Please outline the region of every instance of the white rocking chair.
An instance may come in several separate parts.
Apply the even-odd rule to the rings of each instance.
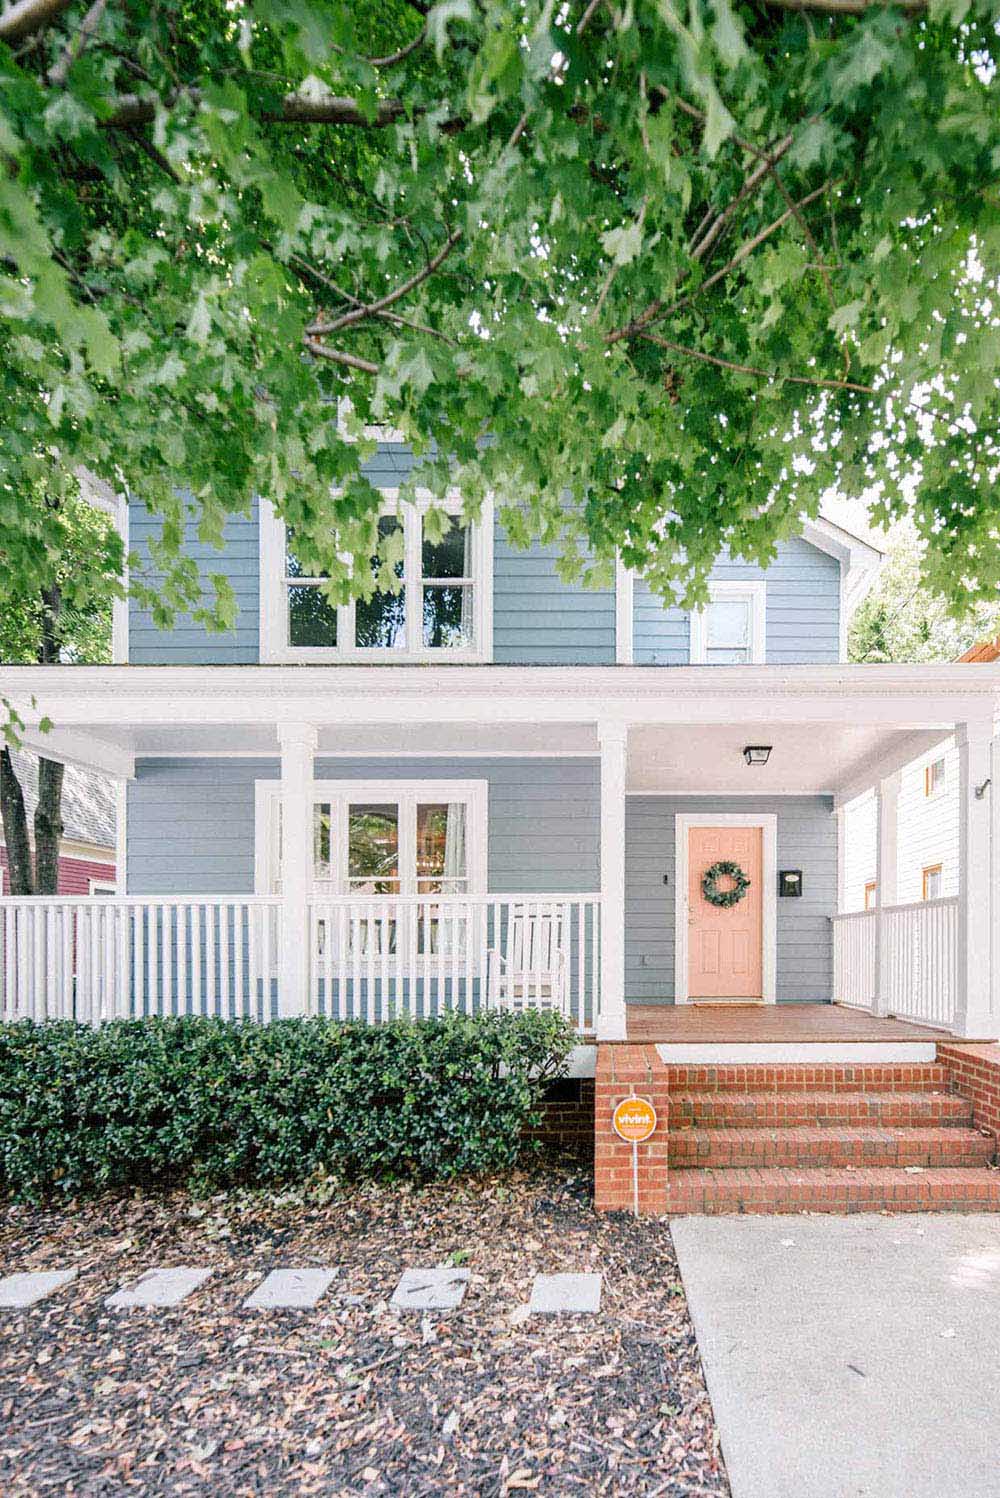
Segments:
[[[502,951],[495,948],[488,952],[488,1006],[518,1012],[532,1009],[557,1012],[569,1016],[569,965],[564,943],[565,928],[561,908],[533,909],[527,905],[511,907]]]

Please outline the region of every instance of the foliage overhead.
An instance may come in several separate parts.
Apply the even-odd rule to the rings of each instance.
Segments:
[[[921,575],[922,549],[911,525],[903,524],[892,538],[888,557],[869,594],[855,612],[851,620],[848,655],[852,662],[910,662],[953,661],[975,645],[996,638],[1000,631],[1000,601],[973,603],[960,619],[950,613],[941,597],[929,591]]]
[[[910,512],[924,541],[926,579],[954,605],[995,596],[1000,570],[995,514],[1000,348],[994,290],[1000,258],[1000,119],[995,72],[1000,41],[994,0],[373,0],[188,0],[181,6],[19,0],[0,17],[0,311],[6,423],[0,436],[0,572],[26,585],[49,565],[24,495],[43,492],[56,507],[76,494],[81,468],[139,495],[162,519],[160,621],[182,607],[224,624],[233,608],[223,583],[202,610],[199,579],[179,547],[189,506],[209,541],[256,490],[269,495],[294,529],[302,561],[332,574],[331,597],[372,585],[339,559],[373,551],[378,494],[361,474],[365,424],[392,423],[427,456],[418,481],[437,495],[457,481],[473,513],[488,488],[497,494],[514,540],[559,539],[569,571],[606,572],[617,550],[661,590],[696,602],[720,547],[763,563],[830,486],[873,493],[877,519]],[[344,396],[353,405],[353,437],[333,419]]]

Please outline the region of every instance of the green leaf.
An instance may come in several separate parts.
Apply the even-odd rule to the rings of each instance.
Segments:
[[[601,235],[601,244],[616,266],[626,265],[638,256],[642,247],[642,227],[635,221],[620,228],[608,231]]]

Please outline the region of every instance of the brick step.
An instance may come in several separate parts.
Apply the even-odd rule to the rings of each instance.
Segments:
[[[980,1168],[940,1168],[911,1173],[899,1168],[846,1169],[824,1168],[805,1170],[775,1168],[718,1170],[694,1169],[669,1173],[666,1210],[673,1215],[741,1213],[754,1214],[824,1212],[1000,1211],[1000,1171]]]
[[[812,1125],[769,1128],[690,1128],[671,1133],[668,1140],[669,1166],[676,1170],[689,1169],[859,1167],[980,1167],[992,1162],[996,1147],[994,1139],[973,1129],[956,1126],[946,1127],[881,1128],[869,1126]]]
[[[718,1066],[671,1064],[669,1070],[671,1092],[704,1091],[775,1092],[819,1090],[824,1092],[911,1091],[949,1090],[949,1069],[941,1063],[896,1064],[889,1065],[839,1064],[732,1065]]]
[[[669,1118],[672,1130],[694,1125],[712,1127],[780,1127],[839,1124],[893,1127],[949,1125],[972,1125],[972,1103],[958,1095],[925,1091],[900,1092],[765,1092],[757,1093],[700,1091],[670,1093]]]

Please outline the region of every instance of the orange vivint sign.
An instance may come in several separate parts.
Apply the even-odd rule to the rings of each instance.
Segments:
[[[654,1132],[657,1124],[657,1115],[651,1103],[644,1098],[632,1097],[618,1103],[613,1111],[612,1120],[613,1127],[617,1135],[626,1142],[641,1143],[648,1139]]]

